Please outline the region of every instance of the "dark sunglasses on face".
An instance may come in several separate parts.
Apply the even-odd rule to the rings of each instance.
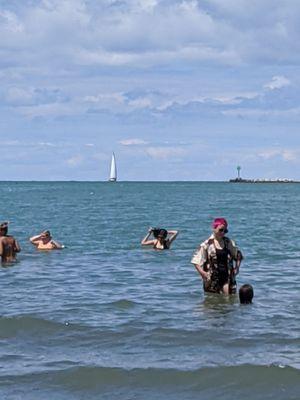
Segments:
[[[222,228],[218,230],[218,232],[225,233],[229,232],[228,231],[227,229],[223,228]]]

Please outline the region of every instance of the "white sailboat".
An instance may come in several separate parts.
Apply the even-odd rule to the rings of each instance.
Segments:
[[[116,154],[112,153],[111,164],[110,173],[109,182],[116,182],[117,180],[117,173],[116,162],[115,155]]]

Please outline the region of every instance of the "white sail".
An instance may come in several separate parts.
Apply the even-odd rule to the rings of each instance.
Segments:
[[[112,155],[111,163],[110,174],[109,181],[111,182],[115,182],[117,179],[117,173],[116,162],[114,152]]]

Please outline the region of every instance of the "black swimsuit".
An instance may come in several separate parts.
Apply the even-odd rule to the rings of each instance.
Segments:
[[[222,292],[223,286],[229,282],[228,262],[230,253],[225,241],[224,242],[224,248],[220,249],[215,247],[215,256],[210,261],[210,267],[211,273],[210,280],[204,282],[204,290],[210,292],[218,293]]]
[[[216,249],[217,263],[218,267],[216,271],[217,272],[217,276],[218,282],[220,287],[223,287],[228,281],[229,276],[228,271],[228,254],[229,252],[225,245],[223,249]]]

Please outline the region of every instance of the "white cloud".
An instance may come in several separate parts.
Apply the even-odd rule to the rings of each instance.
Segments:
[[[126,139],[119,141],[119,143],[125,146],[147,145],[148,143],[148,142],[142,139],[134,138],[132,139]]]
[[[147,155],[154,159],[168,159],[174,157],[180,157],[184,156],[187,152],[186,153],[186,149],[179,147],[169,147],[165,146],[167,147],[149,147],[145,149]]]
[[[80,155],[76,155],[66,160],[66,162],[69,166],[74,167],[78,166],[78,165],[82,164],[83,160],[84,160],[82,156]]]
[[[83,99],[84,102],[87,102],[99,104],[106,104],[111,102],[120,103],[120,104],[124,103],[125,99],[123,94],[121,93],[101,93],[103,94],[91,95],[85,96]]]
[[[240,65],[250,63],[290,63],[300,59],[298,32],[299,8],[296,2],[288,3],[266,1],[262,2],[254,1],[250,4],[244,1],[207,1],[185,0],[168,2],[155,0],[125,0],[120,2],[105,0],[98,2],[83,0],[45,0],[39,3],[25,0],[17,7],[9,7],[9,1],[0,13],[0,32],[4,45],[0,46],[2,58],[21,67],[33,65],[40,69],[59,71],[91,66],[131,67],[141,68],[178,62],[196,64],[200,62],[212,63],[216,65]],[[279,74],[276,80],[265,87],[271,87],[286,84]]]
[[[300,161],[300,151],[298,150],[283,150],[282,154],[282,158],[286,161]]]
[[[53,143],[49,142],[38,142],[37,145],[43,147],[57,147],[57,145]]]
[[[0,141],[0,146],[18,146],[22,143],[18,140],[3,140],[5,141]]]
[[[264,89],[274,90],[275,89],[279,89],[283,87],[288,86],[291,84],[290,80],[283,76],[273,76],[270,82],[269,82],[264,85]]]
[[[300,161],[300,150],[298,149],[275,148],[269,148],[258,152],[258,156],[266,160],[269,160],[278,157],[285,161],[289,162]]]
[[[19,20],[18,19],[17,15],[9,11],[4,10],[0,10],[0,27],[5,30],[10,31],[13,33],[19,33],[23,31],[23,27]]]
[[[6,100],[8,103],[15,104],[32,104],[33,98],[34,96],[31,90],[15,87],[11,87],[13,88],[9,88],[6,94]]]
[[[138,98],[134,100],[129,101],[128,105],[134,108],[147,108],[152,106],[152,103],[150,98],[145,97],[143,98]]]
[[[36,147],[57,147],[57,144],[55,144],[51,142],[37,141],[39,142],[33,141],[28,141],[22,140],[24,141],[18,140],[9,140],[5,141],[0,141],[0,146],[24,147],[31,147],[29,148]]]

